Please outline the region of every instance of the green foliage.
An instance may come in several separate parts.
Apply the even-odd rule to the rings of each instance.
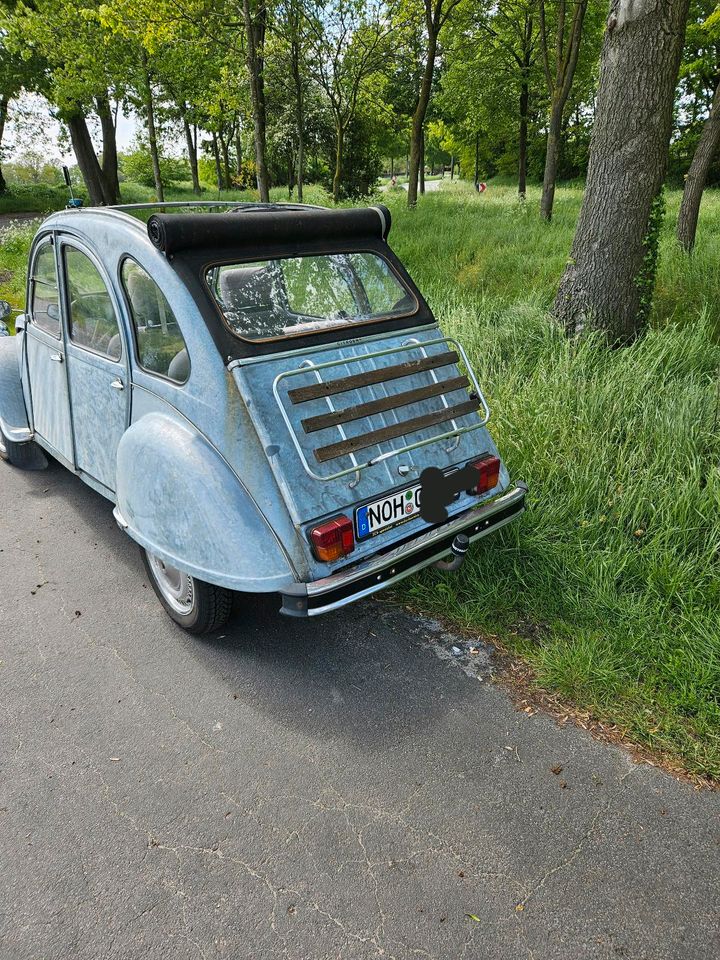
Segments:
[[[382,159],[372,136],[373,125],[371,120],[364,116],[356,116],[349,126],[345,136],[345,155],[340,200],[359,199],[370,196],[376,189],[377,181],[382,171]],[[328,172],[323,184],[328,190],[332,191],[332,167],[328,163]]]
[[[232,185],[234,189],[247,190],[252,190],[256,189],[257,183],[257,169],[254,161],[245,159],[242,163],[240,170],[232,179]]]
[[[124,178],[149,187],[154,187],[154,179],[152,161],[149,148],[139,139],[130,152],[119,155],[119,164],[120,172]],[[190,174],[189,165],[186,159],[172,156],[160,155],[160,170],[164,185],[171,185],[181,181],[189,180]]]
[[[640,291],[640,305],[639,324],[646,322],[650,315],[657,272],[660,238],[666,208],[664,188],[660,190],[653,202],[648,225],[648,231],[643,242],[644,251],[642,271],[634,280]]]

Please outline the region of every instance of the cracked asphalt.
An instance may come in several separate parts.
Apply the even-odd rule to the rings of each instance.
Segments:
[[[720,952],[720,794],[695,789],[547,717],[517,712],[501,689],[488,682],[493,655],[453,656],[452,646],[468,644],[386,602],[368,602],[311,623],[280,619],[275,598],[239,598],[232,626],[208,640],[192,639],[167,620],[144,577],[136,546],[115,527],[109,505],[59,466],[27,475],[0,464],[0,955],[3,960],[103,960],[109,958],[348,960],[609,958],[706,960]]]

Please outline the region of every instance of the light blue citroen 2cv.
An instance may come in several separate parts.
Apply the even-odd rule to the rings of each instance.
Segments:
[[[37,232],[30,254],[26,312],[16,320],[16,336],[0,338],[0,457],[18,467],[39,469],[53,457],[113,503],[117,524],[139,544],[149,579],[166,611],[179,625],[196,634],[216,630],[230,617],[234,592],[278,592],[283,614],[312,617],[370,595],[431,564],[450,570],[459,566],[469,544],[516,518],[524,510],[525,485],[513,485],[486,428],[490,413],[462,345],[443,335],[425,300],[389,246],[390,212],[384,207],[334,210],[286,204],[165,205],[155,214],[146,205],[64,211],[48,217]]]

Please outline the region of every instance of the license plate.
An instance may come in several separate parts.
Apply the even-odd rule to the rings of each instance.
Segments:
[[[420,513],[420,496],[421,484],[412,487],[390,494],[373,502],[361,506],[355,509],[355,521],[356,539],[360,541],[376,535],[398,524],[411,519]]]

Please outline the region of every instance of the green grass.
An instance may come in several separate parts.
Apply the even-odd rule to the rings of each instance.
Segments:
[[[382,195],[394,213],[391,242],[428,298],[447,333],[459,336],[468,348],[492,407],[491,429],[513,477],[530,484],[529,509],[522,519],[476,547],[458,574],[427,571],[405,583],[402,595],[419,608],[448,617],[479,634],[493,635],[533,666],[539,681],[603,720],[621,724],[632,739],[681,760],[691,771],[720,779],[720,260],[720,192],[709,191],[703,203],[697,249],[691,259],[677,249],[673,233],[680,193],[669,191],[652,328],[629,349],[609,351],[594,339],[571,345],[549,319],[548,310],[569,251],[581,199],[580,187],[559,188],[553,224],[541,224],[538,215],[539,190],[531,190],[526,204],[518,204],[513,187],[491,183],[486,194],[477,196],[468,184],[446,184],[409,212],[399,191]],[[25,251],[32,231],[17,228],[0,238],[0,267],[14,274],[0,286],[0,295],[21,303]],[[324,192],[312,188],[308,202],[328,202]]]
[[[450,618],[479,633],[493,634],[533,665],[540,681],[603,719],[620,724],[637,741],[680,758],[694,772],[720,777],[720,372],[718,285],[720,194],[708,193],[702,213],[698,249],[691,261],[677,249],[672,234],[679,196],[669,194],[653,328],[630,349],[610,351],[594,340],[570,345],[546,314],[569,251],[581,191],[560,189],[555,220],[551,227],[538,222],[536,191],[521,208],[512,190],[493,187],[480,198],[461,186],[430,197],[412,214],[397,204],[392,239],[446,329],[466,343],[492,406],[491,429],[513,476],[530,484],[529,509],[522,519],[476,549],[458,575],[429,571],[409,582],[403,595],[422,608]],[[522,628],[528,619],[541,627],[539,632]]]

